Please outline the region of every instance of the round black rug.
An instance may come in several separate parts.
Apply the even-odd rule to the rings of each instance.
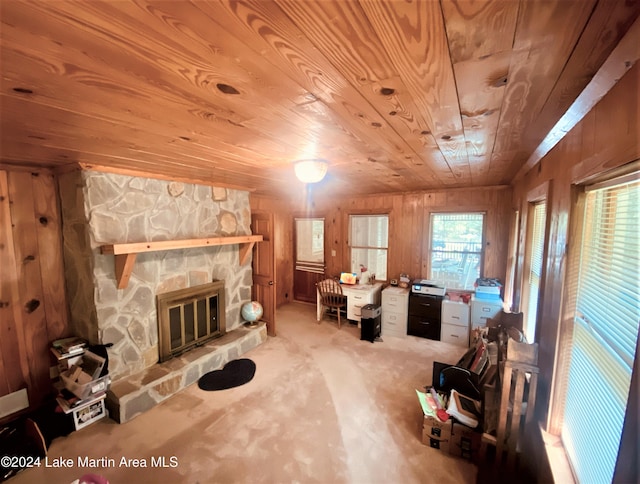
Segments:
[[[211,391],[227,389],[242,385],[252,380],[256,370],[256,365],[252,360],[244,358],[230,361],[221,369],[209,372],[204,375],[199,379],[198,384],[199,388],[206,391]]]

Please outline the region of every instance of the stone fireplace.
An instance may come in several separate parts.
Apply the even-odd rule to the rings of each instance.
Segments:
[[[110,244],[249,235],[251,218],[249,192],[91,171],[79,171],[59,175],[59,184],[63,223],[63,242],[66,279],[73,332],[93,343],[114,344],[109,350],[109,366],[113,392],[121,401],[127,396],[139,402],[121,422],[168,396],[171,392],[197,381],[198,373],[212,370],[251,346],[247,339],[258,343],[266,339],[266,330],[255,336],[245,330],[240,312],[242,305],[251,299],[252,272],[250,260],[240,265],[237,244],[141,253],[136,258],[127,286],[121,289],[117,287],[113,255],[101,254],[100,246]],[[159,363],[159,347],[157,295],[184,289],[223,280],[224,316],[226,335],[183,356],[164,363]],[[214,357],[210,354],[213,349],[225,353]]]

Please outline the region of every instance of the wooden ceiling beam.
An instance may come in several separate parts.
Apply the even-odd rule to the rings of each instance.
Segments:
[[[633,67],[640,57],[640,18],[636,18],[635,21],[601,67],[582,92],[577,98],[519,170],[513,179],[513,183],[517,182],[547,154],[617,83],[629,69]]]

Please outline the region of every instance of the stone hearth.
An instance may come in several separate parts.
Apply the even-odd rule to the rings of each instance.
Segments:
[[[119,422],[123,423],[148,410],[188,386],[196,382],[205,373],[222,368],[227,362],[238,358],[265,341],[267,337],[265,323],[253,328],[242,326],[227,333],[221,337],[171,360],[153,366],[143,371],[118,380],[111,385],[107,395],[107,404],[111,418]]]

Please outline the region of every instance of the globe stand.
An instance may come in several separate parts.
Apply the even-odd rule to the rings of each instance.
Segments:
[[[260,320],[255,320],[257,321],[248,321],[244,323],[244,326],[249,328],[253,328],[257,327],[260,323]]]

